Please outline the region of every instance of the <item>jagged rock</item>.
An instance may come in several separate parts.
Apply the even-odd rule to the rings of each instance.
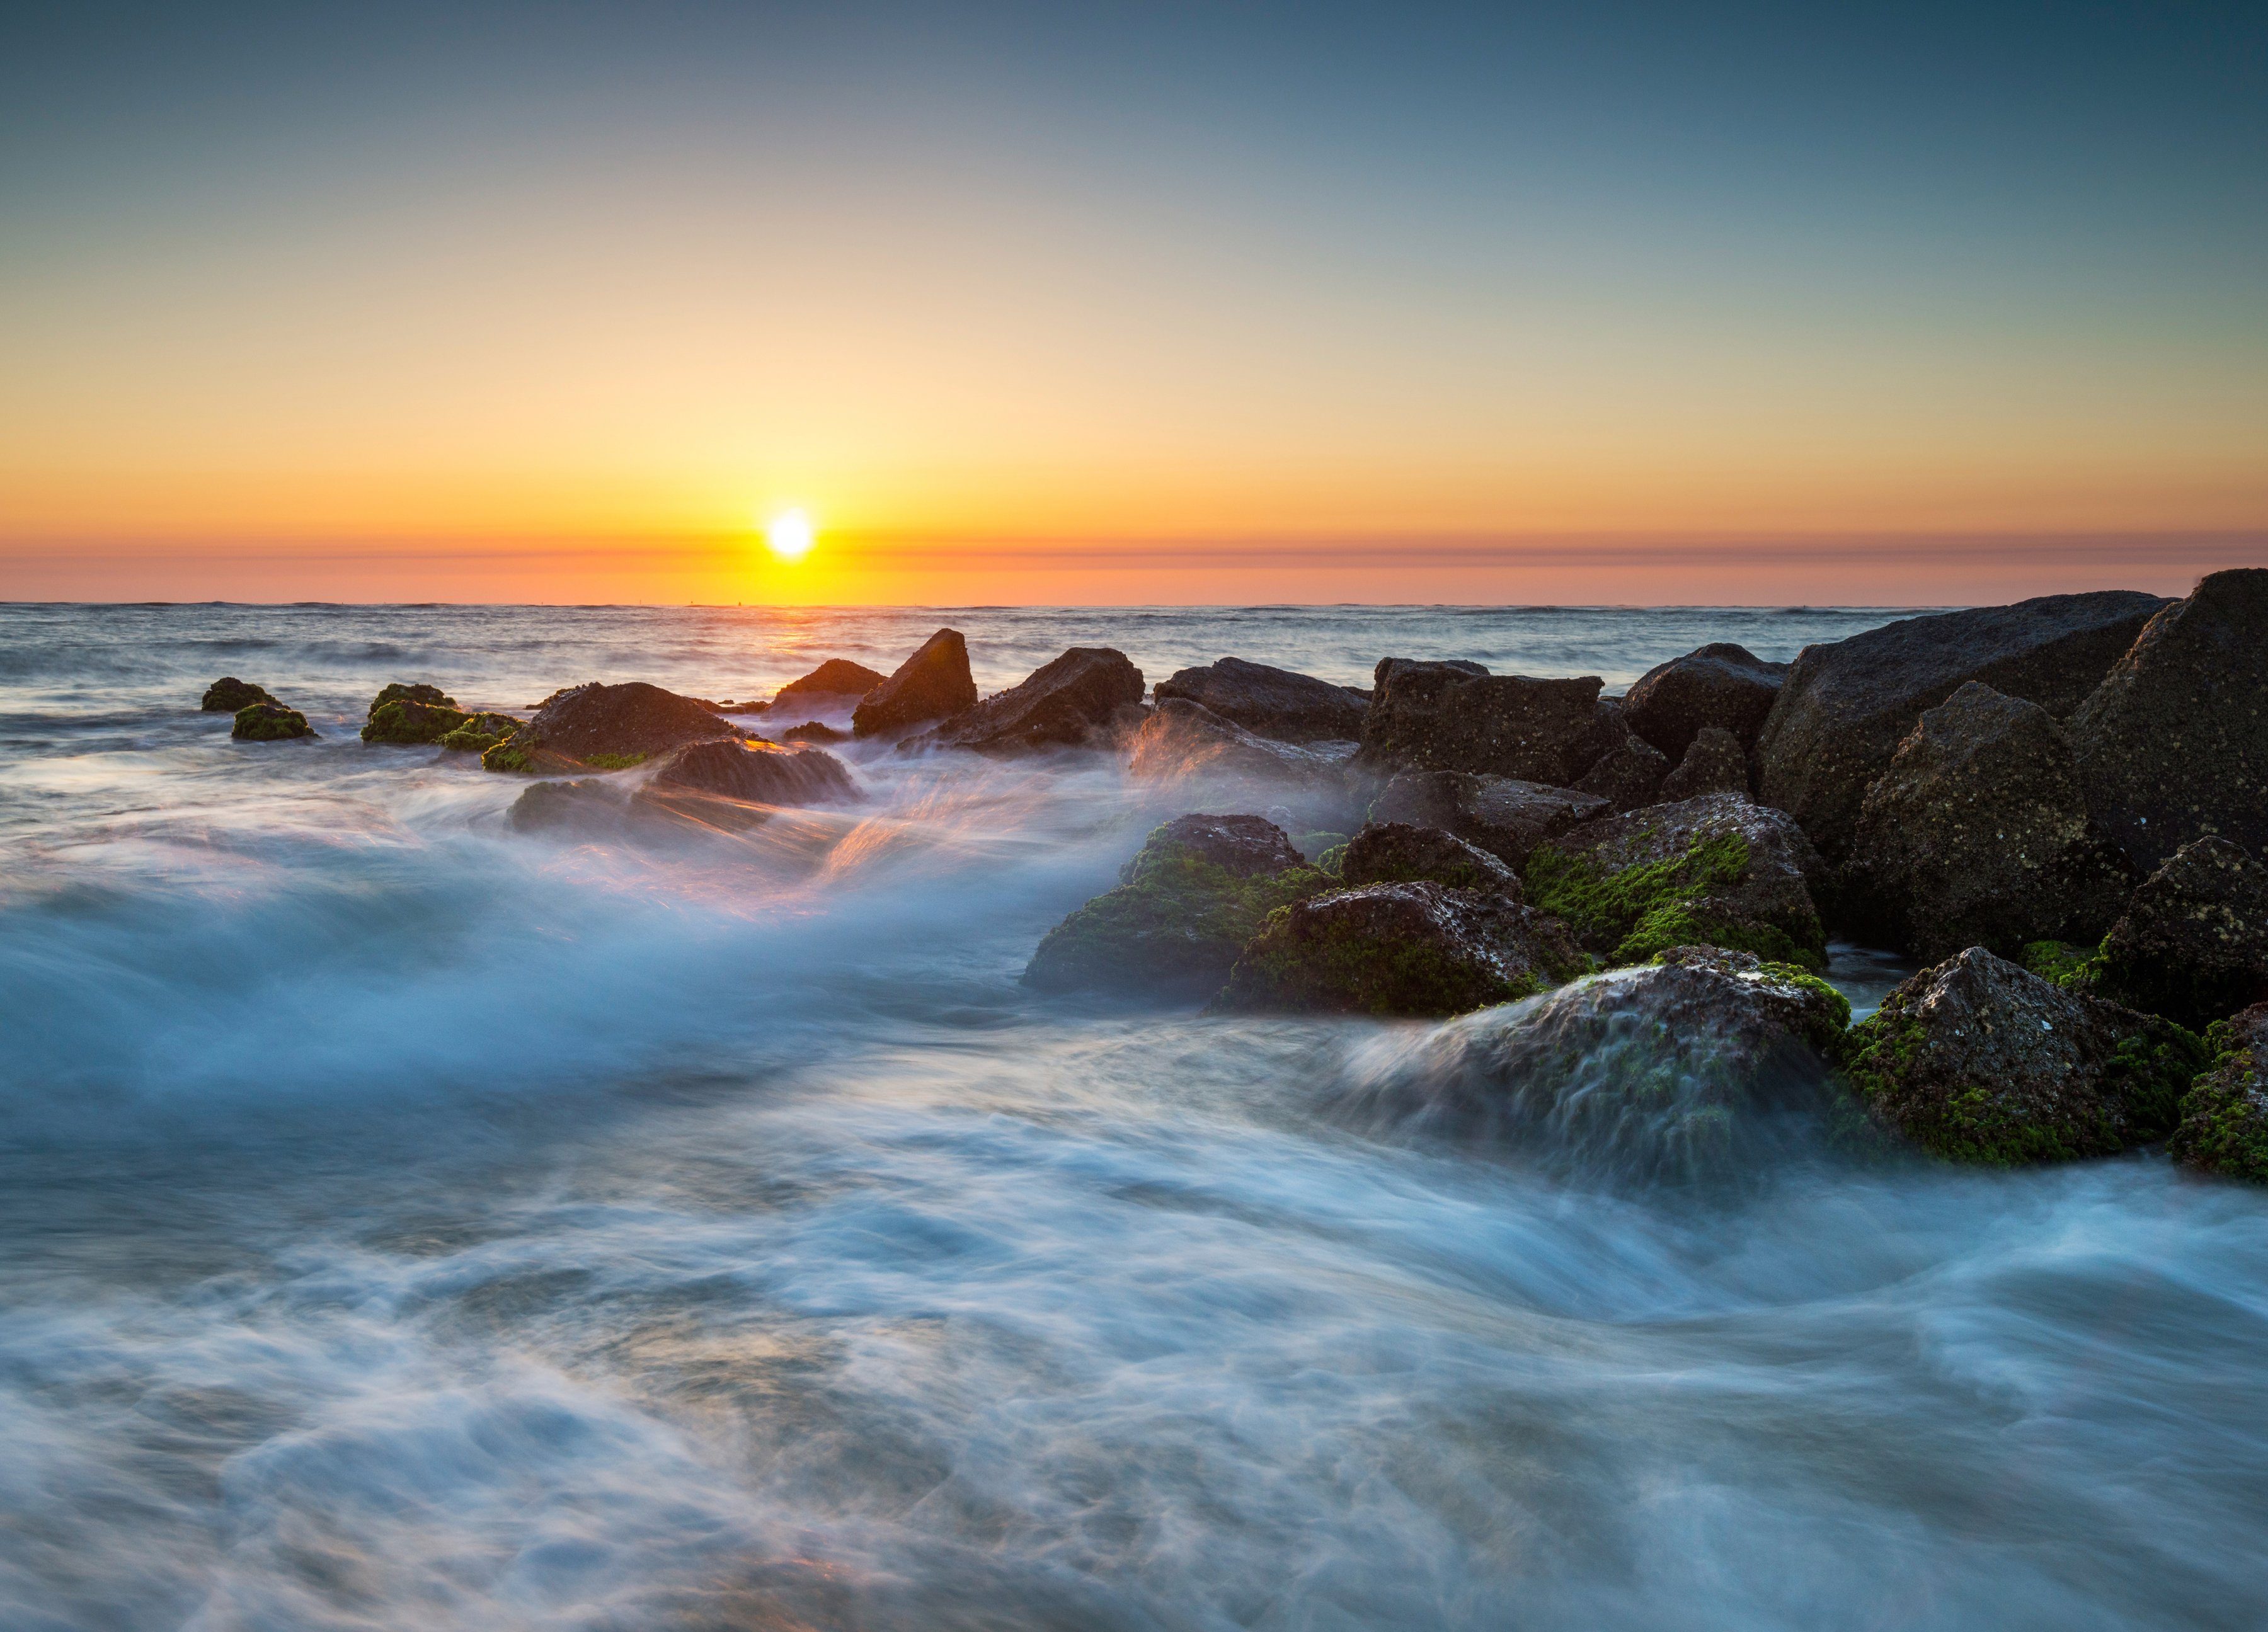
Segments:
[[[1368,817],[1373,822],[1400,822],[1446,830],[1519,869],[1536,847],[1607,812],[1608,802],[1595,795],[1510,778],[1450,771],[1405,772],[1392,777],[1373,804]]]
[[[2268,849],[2268,568],[2216,572],[2200,580],[2190,598],[2166,606],[2148,625],[2070,720],[2070,731],[2090,808],[2105,832],[2145,871],[2193,839],[2217,834],[2257,853]]]
[[[2198,1028],[2268,998],[2268,865],[2225,839],[2213,837],[2187,843],[2136,888],[2102,943],[2093,973],[2093,988],[2105,996]]]
[[[1430,881],[1454,889],[1478,890],[1520,901],[1523,896],[1519,877],[1504,861],[1441,828],[1392,821],[1366,825],[1345,846],[1339,871],[1344,883],[1351,888],[1380,883]]]
[[[2054,985],[1981,948],[1972,948],[1908,980],[1851,1033],[1850,1077],[1875,1118],[1923,1149],[1947,1159],[2007,1165],[2104,1155],[2163,1138],[2176,1128],[2181,1099],[2207,1061],[2196,1037],[2165,1020]]]
[[[1134,733],[1128,774],[1138,781],[1174,785],[1193,781],[1248,789],[1263,794],[1270,788],[1298,789],[1325,797],[1337,797],[1345,786],[1345,753],[1291,744],[1257,736],[1186,699],[1170,699],[1158,705]]]
[[[2007,606],[1983,608],[1903,620],[1839,642],[1805,648],[1793,663],[1756,742],[1760,800],[1794,814],[1830,862],[1845,860],[1866,791],[1922,714],[1971,680],[2037,704],[2060,721],[2095,688],[2165,600],[2132,592],[2043,597]]]
[[[1580,980],[1534,1002],[1490,1010],[1440,1027],[1418,1047],[1357,1078],[1343,1097],[1341,1110],[1359,1118],[1516,1143],[1554,1165],[1630,1181],[1740,1179],[1758,1167],[1757,1152],[1784,1112],[1833,1121],[1845,1102],[1831,1081],[1830,1064],[1840,1057],[1849,1004],[1826,982],[1791,967],[1710,946],[1668,950],[1658,962]]]
[[[806,704],[816,706],[836,705],[862,698],[887,679],[880,672],[850,660],[831,658],[806,674],[780,688],[768,707],[771,709]]]
[[[1282,832],[1256,817],[1185,817],[1156,829],[1122,873],[1122,886],[1088,901],[1044,937],[1023,974],[1025,983],[1039,990],[1110,989],[1197,998],[1219,989],[1241,950],[1272,911],[1336,885],[1337,880],[1306,866]],[[1274,871],[1267,864],[1287,855],[1290,860]]]
[[[237,710],[231,733],[232,739],[248,741],[268,741],[316,737],[301,712],[272,702],[254,702]]]
[[[1475,673],[1473,665],[1386,659],[1378,664],[1373,702],[1363,724],[1360,759],[1367,766],[1382,771],[1445,769],[1499,776],[1563,787],[1571,785],[1623,739],[1618,717],[1599,708],[1602,681],[1597,676],[1546,680]]]
[[[1368,703],[1358,693],[1307,675],[1231,657],[1207,666],[1180,670],[1155,688],[1160,702],[1178,699],[1191,702],[1258,736],[1294,743],[1326,740],[1351,741],[1358,739]]]
[[[1640,963],[1675,945],[1711,945],[1756,953],[1769,959],[1823,969],[1825,937],[1811,886],[1823,880],[1824,864],[1793,819],[1735,795],[1718,794],[1590,822],[1537,848],[1526,863],[1524,878],[1528,902],[1566,919],[1584,947],[1614,964]]]
[[[1018,685],[991,696],[902,745],[908,749],[956,748],[994,754],[1089,746],[1108,738],[1124,709],[1140,705],[1145,687],[1142,673],[1122,652],[1110,649],[1073,648],[1042,667]]]
[[[1267,922],[1237,959],[1213,1007],[1224,1012],[1282,1011],[1425,1016],[1450,1015],[1532,995],[1585,971],[1589,965],[1557,922],[1498,894],[1416,882],[1373,885],[1311,897]]]
[[[1662,753],[1634,733],[1624,731],[1619,745],[1602,754],[1574,784],[1575,790],[1606,798],[1612,812],[1624,812],[1656,802],[1671,771],[1670,762]]]
[[[1933,964],[1975,945],[2011,959],[2036,939],[2095,942],[2116,919],[2136,881],[2121,856],[2092,831],[2068,740],[2043,709],[1972,680],[1922,717],[1866,798],[1838,891],[1839,915],[1872,939],[1884,940]]]
[[[231,676],[217,680],[202,695],[201,711],[234,713],[254,703],[272,703],[276,701],[263,687]]]
[[[888,677],[866,693],[853,713],[853,733],[861,738],[907,730],[932,721],[947,718],[976,705],[979,697],[971,675],[965,640],[960,631],[941,628]]]
[[[446,749],[482,754],[514,735],[523,723],[514,717],[490,711],[482,711],[468,715],[463,723],[442,737],[439,744]]]
[[[2214,1028],[2207,1042],[2217,1055],[2209,1071],[2197,1078],[2182,1103],[2180,1121],[2167,1147],[2176,1160],[2198,1170],[2257,1183],[2268,1183],[2268,1003],[2250,1007]]]
[[[1624,721],[1629,729],[1657,748],[1674,763],[1683,759],[1701,730],[1712,727],[1730,732],[1742,750],[1754,746],[1791,665],[1763,661],[1740,645],[1718,642],[1658,665],[1639,678],[1624,697]]]
[[[694,701],[643,681],[614,685],[593,683],[556,692],[524,726],[482,755],[487,769],[520,772],[585,768],[622,769],[689,742],[739,739],[739,730]]]
[[[1699,729],[1677,765],[1660,783],[1660,797],[1663,802],[1675,802],[1714,793],[1733,793],[1746,798],[1749,791],[1748,757],[1739,739],[1728,729],[1712,725]]]
[[[850,733],[818,722],[811,722],[792,727],[781,733],[781,741],[832,745],[851,740]]]

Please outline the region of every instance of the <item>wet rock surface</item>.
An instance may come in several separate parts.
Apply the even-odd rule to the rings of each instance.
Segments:
[[[1565,787],[1573,784],[1600,757],[1619,745],[1623,735],[1617,717],[1598,708],[1602,682],[1595,676],[1550,680],[1470,672],[1478,665],[1388,658],[1376,665],[1375,687],[1360,739],[1362,762],[1381,771],[1444,769],[1492,775]]]
[[[2152,868],[2191,840],[2217,834],[2257,853],[2268,849],[2268,568],[2213,573],[2201,580],[2191,595],[2156,615],[2069,722],[2088,804],[2103,829],[2140,869]]]
[[[1136,781],[1169,785],[1196,781],[1245,787],[1255,791],[1255,803],[1267,803],[1270,788],[1300,790],[1309,796],[1335,800],[1346,788],[1347,752],[1288,743],[1256,735],[1186,699],[1167,699],[1146,717],[1134,731],[1128,770]]]
[[[1442,828],[1520,869],[1535,848],[1608,812],[1608,802],[1595,795],[1508,778],[1450,771],[1402,773],[1390,779],[1373,801],[1369,814],[1373,822],[1398,822]]]
[[[2167,1147],[2175,1159],[2196,1170],[2255,1183],[2268,1183],[2268,1003],[2249,1008],[2212,1029],[2207,1046],[2215,1056],[2209,1070],[2197,1078],[2182,1104],[2181,1120]]]
[[[827,706],[862,698],[887,677],[865,665],[842,658],[829,658],[806,674],[780,688],[768,706],[772,709],[799,705]]]
[[[1715,793],[1733,793],[1746,798],[1751,791],[1748,754],[1731,731],[1714,725],[1700,728],[1675,767],[1666,775],[1659,789],[1660,802],[1676,802]]]
[[[1240,878],[1272,875],[1303,866],[1306,859],[1280,826],[1263,817],[1241,813],[1217,814],[1197,812],[1182,815],[1152,830],[1138,853],[1121,869],[1121,883],[1133,883],[1186,859],[1197,861]]]
[[[201,701],[201,711],[235,713],[252,704],[276,701],[264,687],[229,675],[216,680],[204,693]]]
[[[2102,995],[2197,1028],[2268,999],[2268,864],[2226,839],[2206,838],[2186,844],[2138,886],[2102,941],[2093,984]]]
[[[853,712],[853,733],[861,738],[902,731],[962,712],[979,702],[971,673],[965,639],[959,631],[941,628],[889,676],[865,694]]]
[[[1390,821],[1366,825],[1346,845],[1340,864],[1341,878],[1349,888],[1379,883],[1432,882],[1452,888],[1478,890],[1521,901],[1521,886],[1518,874],[1501,859],[1439,827]]]
[[[1607,799],[1610,812],[1621,813],[1654,803],[1662,795],[1665,782],[1671,773],[1671,762],[1662,753],[1635,734],[1624,731],[1618,744],[1600,757],[1574,784],[1575,790]]]
[[[2129,591],[2040,598],[2012,605],[1906,619],[1830,644],[1807,647],[1792,665],[1757,740],[1758,798],[1796,816],[1828,860],[1846,859],[1865,794],[1921,716],[1972,680],[2036,704],[2060,721],[2091,694],[2166,601]]]
[[[1623,701],[1625,725],[1675,763],[1683,760],[1701,730],[1712,727],[1729,732],[1743,751],[1754,746],[1787,674],[1789,664],[1765,662],[1738,644],[1719,642],[1656,666],[1634,683]]]
[[[231,733],[232,739],[249,741],[269,741],[316,737],[302,712],[276,702],[255,702],[244,706],[236,712]]]
[[[1015,687],[991,696],[906,742],[907,748],[956,748],[984,754],[1008,754],[1099,745],[1108,739],[1129,710],[1139,706],[1145,688],[1141,672],[1123,653],[1111,648],[1073,648],[1046,665]]]
[[[495,770],[533,771],[586,768],[623,768],[690,742],[739,739],[740,731],[694,700],[642,681],[613,685],[592,683],[556,692],[516,733],[483,754],[482,765]]]
[[[763,742],[724,739],[694,743],[672,751],[658,761],[645,790],[659,795],[695,794],[764,805],[793,805],[856,799],[859,790],[848,768],[836,756],[817,746],[784,747]]]
[[[1193,702],[1258,736],[1294,743],[1358,740],[1369,704],[1359,694],[1307,675],[1230,657],[1209,665],[1180,670],[1155,687],[1158,702],[1182,700]]]
[[[457,707],[454,699],[431,684],[395,682],[385,687],[371,702],[359,736],[363,741],[404,746],[425,746],[436,744],[467,724],[473,716]]]

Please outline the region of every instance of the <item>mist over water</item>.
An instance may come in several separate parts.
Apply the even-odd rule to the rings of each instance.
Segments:
[[[1502,672],[1602,674],[1616,690],[1656,660],[1719,638],[1776,658],[1881,621],[1881,612],[1269,609],[801,613],[750,609],[0,606],[0,1626],[14,1628],[2233,1628],[2258,1626],[2268,1502],[2268,1200],[2143,1157],[2009,1176],[1852,1158],[1791,1135],[1742,1186],[1634,1182],[1551,1150],[1344,1112],[1351,1091],[1445,1051],[1443,1027],[1229,1018],[1028,995],[1015,979],[1043,930],[1114,875],[1166,805],[1094,755],[1005,764],[850,751],[867,800],[695,847],[633,849],[515,834],[502,816],[523,783],[436,750],[364,746],[353,731],[380,684],[431,679],[468,706],[521,708],[578,680],[644,679],[709,697],[759,695],[832,655],[887,669],[941,621],[963,629],[986,690],[1079,643],[1118,645],[1152,679],[1230,652],[1359,682],[1380,656],[1472,657]],[[231,673],[306,709],[320,742],[237,746],[197,695]],[[1837,972],[1863,1007],[1902,971],[1848,948]]]

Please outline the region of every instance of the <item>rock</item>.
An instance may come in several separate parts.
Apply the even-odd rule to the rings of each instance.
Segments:
[[[1754,953],[1767,959],[1823,969],[1825,938],[1811,886],[1823,878],[1824,864],[1793,819],[1735,795],[1718,794],[1591,822],[1535,849],[1523,870],[1527,900],[1565,919],[1584,947],[1614,964],[1641,963],[1675,945],[1711,945]]]
[[[1221,1012],[1296,1011],[1424,1016],[1448,1015],[1529,996],[1587,971],[1588,963],[1557,922],[1499,894],[1449,888],[1432,881],[1373,885],[1314,896],[1268,920],[1238,959],[1212,1008]]]
[[[201,711],[235,713],[246,707],[261,702],[273,703],[276,700],[261,687],[232,677],[223,677],[213,683],[202,695]]]
[[[1479,890],[1520,901],[1522,893],[1519,876],[1502,860],[1443,829],[1400,822],[1373,823],[1365,826],[1345,847],[1339,871],[1344,885],[1356,888],[1375,883],[1431,881],[1454,889]]]
[[[2198,839],[2185,845],[2137,887],[2103,939],[2091,971],[2093,987],[2100,995],[2198,1029],[2268,997],[2268,865],[2223,838]]]
[[[1972,948],[1908,980],[1851,1033],[1850,1077],[1877,1121],[1933,1154],[1952,1160],[2007,1165],[2106,1155],[2163,1138],[2176,1128],[2181,1099],[2206,1062],[2202,1043],[2178,1026],[2049,982],[1981,948]]]
[[[409,746],[434,745],[468,724],[474,717],[431,687],[390,685],[372,702],[359,736],[363,741]]]
[[[2193,839],[2217,834],[2258,854],[2268,850],[2268,568],[2216,572],[2200,580],[2191,595],[2155,616],[2070,720],[2070,731],[2090,808],[2103,830],[2145,871]]]
[[[1866,934],[1934,963],[1976,945],[2010,959],[2037,939],[2096,942],[2118,915],[2135,882],[2122,856],[2092,831],[2069,742],[2044,709],[1972,680],[1923,716],[1867,795],[1838,890],[1838,915]]]
[[[1197,817],[1160,827],[1122,873],[1123,886],[1091,900],[1048,932],[1024,972],[1024,983],[1045,992],[1091,988],[1198,998],[1218,991],[1242,949],[1273,910],[1336,886],[1336,879],[1304,866],[1279,828],[1271,840],[1246,826],[1260,820],[1249,817]],[[1281,871],[1264,871],[1267,856],[1292,856]]]
[[[1662,802],[1676,802],[1715,793],[1733,793],[1746,798],[1751,791],[1747,754],[1738,739],[1727,728],[1711,725],[1699,729],[1675,768],[1664,777],[1659,791]]]
[[[853,713],[853,733],[861,738],[907,730],[934,720],[944,719],[975,706],[979,697],[971,675],[964,636],[955,629],[940,629],[889,676],[866,693]]]
[[[1672,768],[1663,754],[1636,735],[1625,730],[1619,745],[1602,754],[1574,784],[1575,790],[1607,799],[1610,812],[1623,813],[1655,802]]]
[[[506,812],[506,824],[517,833],[547,833],[585,838],[620,837],[626,827],[630,812],[630,798],[619,786],[593,778],[572,781],[542,781],[527,785]]]
[[[1585,978],[1532,1002],[1486,1011],[1442,1026],[1416,1047],[1367,1070],[1343,1095],[1342,1111],[1366,1120],[1516,1143],[1555,1166],[1631,1181],[1738,1180],[1765,1167],[1760,1148],[1790,1112],[1833,1123],[1845,1105],[1830,1069],[1841,1055],[1849,1004],[1822,981],[1789,967],[1712,947],[1668,950],[1658,962]]]
[[[1788,664],[1765,662],[1736,643],[1712,643],[1652,668],[1631,687],[1624,700],[1625,725],[1675,763],[1683,759],[1701,730],[1712,727],[1729,732],[1743,751],[1754,746],[1790,668]]]
[[[382,706],[394,702],[409,702],[429,707],[455,709],[455,701],[437,687],[425,683],[393,682],[387,685],[373,698],[369,712],[373,714]]]
[[[739,739],[739,730],[691,699],[643,681],[614,685],[591,683],[555,693],[519,731],[482,754],[482,765],[490,770],[525,771],[586,768],[622,769],[688,742]]]
[[[849,770],[838,758],[816,746],[784,747],[761,741],[724,739],[693,743],[671,751],[658,762],[647,786],[649,791],[688,792],[763,805],[798,805],[857,799],[860,793]]]
[[[2268,1004],[2259,1004],[2215,1026],[2207,1043],[2217,1055],[2208,1072],[2197,1078],[2183,1102],[2179,1124],[2167,1143],[2175,1160],[2198,1170],[2257,1183],[2268,1183]]]
[[[1523,867],[1535,848],[1607,812],[1608,802],[1594,795],[1513,779],[1449,771],[1403,773],[1393,777],[1373,802],[1368,816],[1372,822],[1402,822],[1445,829],[1517,868]]]
[[[2059,721],[2079,706],[2165,601],[2126,591],[2040,598],[2006,606],[1980,608],[1903,620],[1837,643],[1808,647],[1795,659],[1756,742],[1761,801],[1794,814],[1830,862],[1846,859],[1865,794],[1922,714],[1971,680],[2037,704]]]
[[[1345,786],[1346,754],[1259,737],[1185,699],[1171,699],[1160,704],[1135,730],[1128,771],[1138,781],[1174,785],[1194,781],[1250,789],[1264,797],[1269,789],[1296,789],[1328,798],[1340,796]]]
[[[780,734],[783,741],[828,745],[839,744],[851,739],[850,733],[818,722],[811,722],[792,727]]]
[[[251,741],[281,740],[317,736],[301,712],[272,702],[254,702],[237,710],[231,734],[233,739]]]
[[[1388,659],[1378,664],[1373,699],[1362,727],[1360,761],[1380,770],[1458,770],[1569,787],[1621,740],[1618,723],[1598,709],[1602,681],[1596,676],[1547,680],[1472,673],[1469,665]]]
[[[995,754],[1090,746],[1108,737],[1123,709],[1139,705],[1145,688],[1142,674],[1120,651],[1075,647],[1040,668],[1020,683],[974,705],[902,746],[909,749],[955,748]]]
[[[768,706],[772,709],[801,704],[825,706],[860,699],[887,679],[877,671],[849,660],[831,658],[806,674],[780,688]]]
[[[464,723],[440,738],[440,746],[446,749],[482,754],[514,735],[523,723],[512,716],[482,710],[468,716]]]
[[[1256,735],[1288,742],[1357,740],[1368,704],[1355,692],[1307,675],[1231,657],[1207,666],[1181,670],[1156,687],[1159,702],[1178,699],[1193,702]]]

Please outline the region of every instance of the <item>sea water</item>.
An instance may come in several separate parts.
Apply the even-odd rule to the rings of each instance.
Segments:
[[[1431,1035],[1418,1024],[1236,1018],[1027,993],[1016,976],[1043,931],[1113,876],[1164,808],[1100,754],[999,762],[846,749],[867,799],[690,849],[521,835],[503,819],[522,784],[456,754],[359,743],[361,711],[387,680],[435,680],[468,707],[525,708],[562,684],[641,678],[711,698],[752,696],[837,655],[887,670],[939,624],[961,628],[988,690],[1079,643],[1122,648],[1152,677],[1231,653],[1360,684],[1381,656],[1473,658],[1500,672],[1601,674],[1615,691],[1657,660],[1720,638],[1775,658],[1884,621],[1883,611],[1261,608],[910,611],[16,606],[0,614],[0,1627],[51,1628],[1690,1628],[2258,1627],[2268,1621],[2268,1197],[2182,1175],[2154,1154],[2029,1173],[1971,1173],[1787,1148],[1746,1184],[1710,1191],[1593,1182],[1546,1151],[1447,1140],[1336,1114],[1351,1077]],[[196,700],[232,673],[306,710],[319,741],[243,746]],[[1847,950],[1837,967],[1864,1006],[1902,968]]]

